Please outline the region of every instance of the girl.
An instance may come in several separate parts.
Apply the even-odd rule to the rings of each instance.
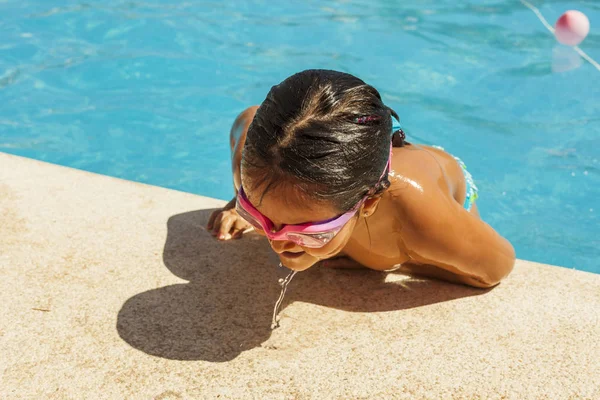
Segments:
[[[272,88],[260,107],[250,107],[238,116],[231,130],[232,167],[236,196],[224,208],[212,213],[207,228],[222,241],[237,238],[252,228],[268,238],[271,246],[285,266],[298,272],[321,262],[324,266],[349,268],[362,267],[385,271],[393,270],[486,288],[494,286],[510,273],[515,262],[515,252],[511,244],[480,219],[475,202],[477,190],[463,162],[437,147],[406,143],[404,132],[392,122],[399,119],[395,111],[384,105],[377,90],[352,75],[328,70],[306,70],[290,77]]]

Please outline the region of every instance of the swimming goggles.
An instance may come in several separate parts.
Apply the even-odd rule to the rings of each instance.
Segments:
[[[373,194],[372,190],[364,197],[349,211],[341,215],[328,220],[294,225],[284,225],[278,232],[274,227],[274,223],[258,211],[250,202],[246,196],[241,185],[236,200],[236,210],[239,215],[256,229],[263,231],[270,240],[285,241],[290,241],[302,247],[315,248],[321,248],[331,241],[335,236],[343,227],[356,213],[364,202]],[[379,183],[383,177],[391,168],[392,145],[390,142],[390,153],[386,168],[379,179]]]

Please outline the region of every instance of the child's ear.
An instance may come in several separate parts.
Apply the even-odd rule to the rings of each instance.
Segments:
[[[371,197],[367,199],[361,207],[360,216],[365,217],[372,215],[375,211],[381,198],[381,196],[377,196],[375,197]]]

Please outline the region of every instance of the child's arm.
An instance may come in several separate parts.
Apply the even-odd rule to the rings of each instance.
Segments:
[[[515,261],[515,251],[510,242],[497,233],[492,227],[473,214],[468,212],[433,181],[423,182],[421,196],[406,197],[399,208],[405,225],[403,238],[411,256],[418,263],[410,266],[411,272],[418,273],[421,268],[424,275],[434,270],[417,264],[431,265],[458,276],[463,283],[479,287],[493,287],[512,271]]]
[[[252,230],[251,226],[239,216],[235,210],[236,197],[234,197],[223,209],[214,211],[210,217],[207,225],[207,229],[220,240],[227,240],[241,237],[244,233]],[[241,158],[247,131],[259,106],[254,106],[246,109],[236,118],[230,132],[230,140],[233,180],[236,196],[241,184]]]
[[[232,169],[235,195],[241,186],[241,163],[242,153],[246,139],[248,129],[256,113],[258,106],[252,106],[243,111],[236,119],[230,131],[230,141],[231,151]]]

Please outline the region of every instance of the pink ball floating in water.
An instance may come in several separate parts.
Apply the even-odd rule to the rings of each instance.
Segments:
[[[582,42],[589,32],[590,24],[586,15],[579,11],[573,10],[568,10],[557,21],[555,27],[555,36],[559,42],[566,45],[575,46]]]

